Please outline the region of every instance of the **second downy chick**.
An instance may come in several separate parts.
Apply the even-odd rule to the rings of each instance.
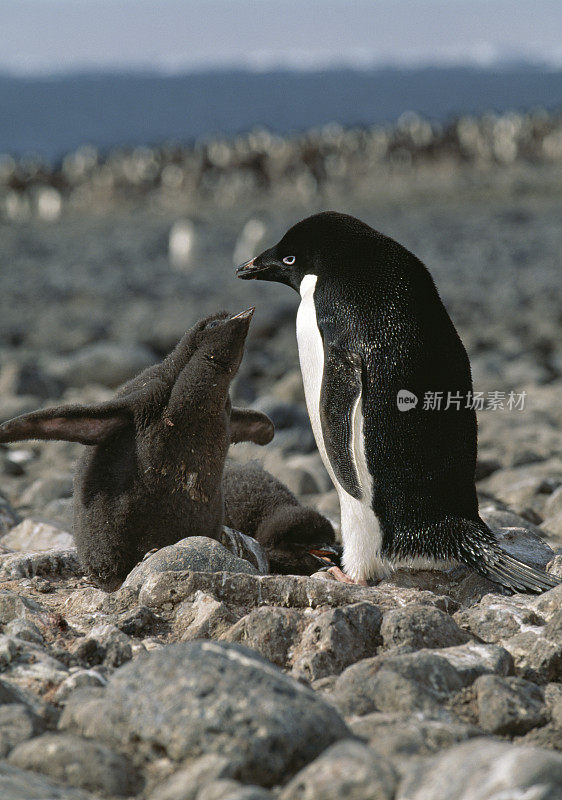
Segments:
[[[339,563],[340,549],[336,543],[334,530],[330,522],[316,510],[301,505],[295,496],[285,485],[255,462],[240,464],[227,462],[223,475],[223,488],[225,507],[225,524],[254,538],[266,549],[269,559],[271,572],[279,574],[300,574],[309,575],[318,570],[322,561],[329,567],[333,559]]]

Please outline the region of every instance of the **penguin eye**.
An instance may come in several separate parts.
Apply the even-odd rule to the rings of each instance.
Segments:
[[[284,264],[289,265],[289,266],[294,264],[297,258],[293,255],[289,256],[287,256],[282,259]]]

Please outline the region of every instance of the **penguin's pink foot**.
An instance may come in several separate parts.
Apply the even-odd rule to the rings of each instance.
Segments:
[[[364,580],[355,580],[350,577],[343,572],[339,567],[333,566],[326,571],[334,576],[335,580],[345,583],[352,584],[360,586],[368,586],[368,582]]]

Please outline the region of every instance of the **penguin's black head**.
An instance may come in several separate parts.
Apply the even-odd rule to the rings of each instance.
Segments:
[[[347,274],[361,261],[361,249],[367,250],[372,244],[373,229],[356,218],[336,212],[323,212],[307,218],[290,228],[278,243],[237,268],[236,275],[243,280],[259,279],[284,283],[298,291],[304,275],[310,274],[325,277]]]

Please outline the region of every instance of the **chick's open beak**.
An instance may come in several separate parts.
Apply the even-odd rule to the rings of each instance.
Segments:
[[[339,565],[342,549],[336,545],[322,545],[309,549],[308,553],[314,557],[324,565],[329,566],[337,566]]]

